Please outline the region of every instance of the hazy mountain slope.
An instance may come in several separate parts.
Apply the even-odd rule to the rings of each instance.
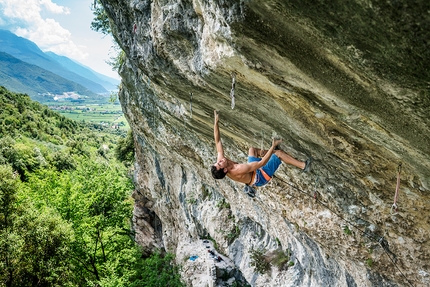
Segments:
[[[103,86],[107,90],[112,90],[116,89],[120,81],[98,73],[90,68],[72,60],[67,57],[58,55],[52,52],[46,52],[44,53],[57,62],[65,68],[74,73],[82,76],[86,78]]]
[[[16,36],[16,35],[9,31],[0,29],[0,52],[5,52],[23,61],[40,67],[46,70],[56,74],[71,81],[73,81],[83,86],[96,93],[107,93],[107,90],[101,85],[92,81],[65,68],[57,62],[40,50],[36,44],[24,38]]]
[[[64,92],[69,92],[74,91],[82,95],[97,96],[97,95],[81,85],[61,77],[49,71],[43,69],[35,65],[32,65],[22,61],[4,52],[0,52],[0,85],[4,86],[10,90],[15,92],[26,93],[34,98],[39,93],[48,93],[61,94]]]

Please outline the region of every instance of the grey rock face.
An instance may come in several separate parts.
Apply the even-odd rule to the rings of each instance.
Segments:
[[[201,238],[210,238],[218,251],[229,257],[237,270],[235,279],[211,281],[198,280],[191,270],[207,270],[202,266],[194,268],[187,260],[184,276],[190,285],[197,286],[202,282],[221,286],[245,281],[254,286],[429,286],[430,238],[430,115],[428,27],[428,1],[411,2],[349,1],[339,3],[331,1],[179,1],[101,0],[110,18],[115,38],[125,53],[120,71],[122,82],[119,94],[122,106],[134,134],[136,150],[135,180],[137,189],[134,221],[138,242],[149,249],[160,248],[176,253],[178,264],[193,255],[191,246]],[[237,162],[246,162],[248,146],[268,148],[274,135],[283,137],[283,149],[302,161],[311,156],[315,159],[310,173],[304,173],[291,166],[282,165],[274,179],[251,199],[242,192],[243,186],[228,179],[217,181],[211,177],[209,168],[216,158],[213,136],[213,112],[219,110],[222,139],[226,155]],[[256,273],[254,250],[265,250],[264,260],[272,263],[270,272]],[[398,215],[391,215],[399,161],[402,167]],[[277,251],[290,252],[287,267],[277,267],[272,257]],[[231,101],[232,75],[235,75],[234,108]]]

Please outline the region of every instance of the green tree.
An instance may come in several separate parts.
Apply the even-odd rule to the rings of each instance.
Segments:
[[[93,10],[94,18],[91,24],[91,29],[97,32],[107,35],[111,35],[115,37],[112,33],[112,29],[111,29],[109,17],[104,8],[101,4],[99,0],[95,0]],[[126,57],[124,51],[120,47],[116,40],[112,47],[115,52],[115,56],[110,57],[110,58],[107,62],[112,68],[113,70],[118,71],[120,67],[124,62]]]
[[[11,167],[6,165],[0,165],[0,176],[2,180],[0,182],[0,282],[6,286],[11,286],[14,278],[14,260],[16,249],[14,245],[18,243],[14,240],[13,229],[13,222],[16,215],[17,204],[16,203],[16,188],[17,184],[16,175],[14,175]]]
[[[36,146],[29,141],[18,142],[10,137],[5,137],[0,140],[0,153],[5,160],[12,166],[14,170],[18,172],[22,180],[26,178],[26,172],[33,171],[39,167],[44,161],[43,155],[40,154],[40,150],[36,148]]]
[[[74,158],[73,158],[68,150],[61,150],[51,154],[50,160],[52,165],[59,171],[67,170],[71,170],[76,168],[76,162]]]
[[[179,267],[173,264],[174,256],[168,253],[164,256],[161,256],[159,252],[156,252],[146,259],[142,261],[137,269],[138,271],[135,276],[131,281],[131,287],[179,287],[186,286],[182,281],[179,274]]]
[[[132,239],[129,221],[131,216],[132,206],[130,195],[133,186],[130,179],[125,176],[126,168],[118,163],[110,163],[104,160],[94,160],[80,159],[75,170],[69,170],[61,172],[47,169],[40,170],[29,178],[29,193],[39,206],[47,205],[58,210],[64,220],[72,223],[76,239],[72,242],[71,249],[72,261],[79,271],[76,275],[81,283],[88,282],[98,282],[107,276],[108,266],[112,267],[112,262],[117,261],[121,254],[135,248],[135,244]],[[124,269],[127,264],[118,267]]]
[[[115,155],[118,160],[125,163],[127,165],[131,165],[134,161],[135,151],[133,135],[131,130],[129,130],[126,137],[125,138],[121,138],[119,139],[115,149]]]
[[[20,249],[16,259],[16,264],[14,269],[16,274],[14,286],[70,286],[74,279],[73,270],[71,263],[71,254],[70,245],[73,240],[73,231],[70,225],[60,217],[56,211],[50,208],[36,209],[30,203],[26,203],[19,212],[19,219],[15,223],[15,234],[14,238],[18,239]]]
[[[93,13],[95,17],[91,23],[91,27],[94,31],[103,33],[103,34],[107,35],[112,33],[111,30],[108,16],[104,8],[100,3],[98,0],[94,1]]]
[[[17,175],[10,166],[1,165],[0,170],[1,179],[0,185],[0,285],[10,287],[21,286],[65,286],[70,284],[72,278],[69,254],[69,248],[73,233],[70,225],[64,222],[53,209],[46,208],[36,210],[23,194],[19,195],[21,186]]]

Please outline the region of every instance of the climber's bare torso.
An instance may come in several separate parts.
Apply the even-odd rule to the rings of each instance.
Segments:
[[[252,168],[246,163],[238,163],[231,160],[225,157],[221,154],[218,151],[218,156],[217,161],[214,165],[218,168],[225,168],[227,172],[227,174],[226,174],[230,179],[246,184],[250,183],[252,178],[253,172]]]

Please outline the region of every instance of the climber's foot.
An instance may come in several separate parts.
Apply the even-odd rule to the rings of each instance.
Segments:
[[[249,197],[254,198],[255,196],[255,194],[256,192],[254,188],[248,185],[245,185],[244,190],[244,191]]]
[[[306,160],[305,164],[305,168],[304,166],[303,172],[308,172],[310,171],[310,167],[313,160],[313,159],[314,158],[310,157]]]

